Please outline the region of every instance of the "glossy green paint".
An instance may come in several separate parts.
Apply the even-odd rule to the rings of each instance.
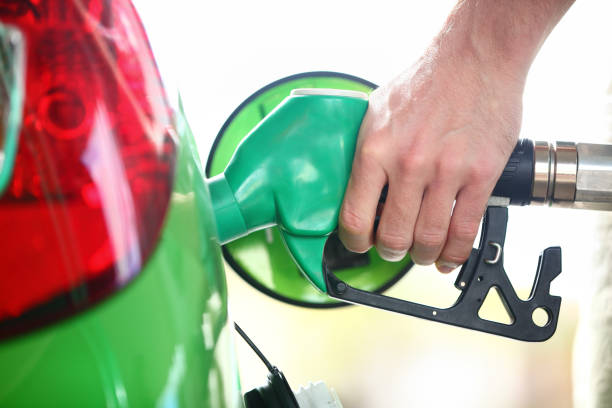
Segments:
[[[367,99],[334,95],[292,95],[287,98],[272,112],[243,140],[223,173],[209,180],[209,184],[220,240],[224,242],[238,238],[250,232],[275,224],[281,226],[281,234],[297,264],[314,285],[322,291],[326,291],[322,268],[323,248],[328,237],[336,228],[339,211],[351,168],[359,128],[367,107]],[[238,221],[227,215],[242,214]]]
[[[0,23],[0,80],[0,197],[8,185],[12,175],[17,148],[23,108],[24,83],[24,40],[19,30],[13,27]]]
[[[275,225],[262,230],[256,231],[225,245],[226,257],[239,274],[252,285],[270,295],[289,302],[305,306],[331,306],[344,304],[315,289],[296,265],[281,237],[280,229]],[[359,91],[369,94],[376,86],[361,79],[347,75],[331,72],[315,72],[295,75],[275,82],[259,90],[241,104],[230,116],[218,134],[207,162],[207,176],[214,176],[223,172],[241,141],[296,88],[327,88]],[[349,268],[335,271],[336,275],[353,287],[372,292],[388,286],[404,273],[411,264],[409,256],[399,263],[386,262],[379,257],[377,251],[373,249],[366,254],[369,260],[367,265]]]
[[[226,283],[208,194],[191,134],[184,120],[180,120],[178,129],[181,136],[176,178],[168,214],[158,246],[139,277],[122,290],[87,311],[43,329],[0,343],[0,406],[12,407],[39,406],[78,407],[242,407],[242,402],[233,352],[232,337],[228,322]]]

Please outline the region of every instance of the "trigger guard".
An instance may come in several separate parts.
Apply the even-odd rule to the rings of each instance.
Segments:
[[[479,331],[524,341],[544,341],[551,337],[556,330],[559,314],[561,298],[550,294],[550,283],[561,271],[561,249],[557,247],[547,248],[540,257],[531,294],[528,300],[522,300],[517,296],[503,267],[503,250],[508,216],[506,207],[488,207],[483,222],[479,249],[474,249],[459,273],[456,286],[461,292],[455,304],[448,308],[443,309],[360,290],[350,286],[336,276],[327,266],[325,260],[321,263],[324,272],[325,286],[329,295],[338,300],[377,308]],[[497,289],[507,310],[513,321],[508,324],[483,319],[478,314],[483,302],[491,288]],[[539,326],[533,321],[532,314],[537,309],[545,309],[549,318],[545,325]],[[494,263],[497,248],[502,248],[498,258]],[[497,245],[492,247],[491,242]]]

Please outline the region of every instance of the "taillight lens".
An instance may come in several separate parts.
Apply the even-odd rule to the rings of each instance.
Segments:
[[[23,62],[24,40],[18,29],[0,23],[0,197],[4,192],[12,174],[23,108],[23,91],[24,71]]]
[[[171,114],[144,30],[130,1],[96,0],[13,0],[0,3],[0,20],[21,30],[26,42],[26,81],[22,128],[13,175],[8,188],[0,200],[0,337],[23,330],[74,312],[99,300],[126,284],[137,275],[156,244],[171,194],[176,145]]]

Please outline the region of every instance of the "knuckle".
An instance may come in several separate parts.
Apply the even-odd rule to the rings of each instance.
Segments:
[[[383,232],[379,230],[377,237],[377,242],[381,245],[392,250],[399,251],[407,250],[411,244],[410,240],[404,235],[393,232]]]
[[[465,165],[463,161],[460,157],[454,156],[446,156],[438,162],[436,168],[438,176],[446,178],[452,178],[457,177],[457,174],[461,173]]]
[[[424,155],[415,153],[404,155],[404,156],[398,160],[398,164],[400,173],[404,175],[410,175],[412,176],[422,174],[427,165]]]
[[[361,235],[365,234],[369,231],[369,227],[367,219],[356,211],[350,207],[345,205],[341,210],[339,222],[342,227],[348,234],[353,235]]]
[[[486,173],[483,168],[478,166],[473,165],[469,168],[468,173],[468,177],[470,181],[477,184],[481,184],[485,181]]]
[[[470,180],[477,184],[486,184],[493,180],[495,176],[497,170],[494,164],[492,164],[487,161],[483,161],[481,162],[472,164],[469,168],[468,172],[468,176]]]
[[[446,234],[442,230],[428,229],[423,230],[415,232],[415,243],[425,248],[437,248],[442,246],[445,242]]]
[[[375,134],[373,134],[368,137],[364,139],[356,154],[355,159],[361,164],[366,166],[375,164],[380,163],[385,154],[384,149],[385,144],[379,142],[380,137]]]
[[[463,244],[472,244],[474,241],[478,231],[479,224],[475,222],[467,222],[459,222],[452,226],[449,232],[450,239],[455,240]]]

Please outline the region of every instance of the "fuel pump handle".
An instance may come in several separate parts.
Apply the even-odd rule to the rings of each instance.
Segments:
[[[516,205],[541,204],[564,207],[601,210],[612,210],[612,145],[602,144],[563,142],[550,143],[543,141],[533,141],[523,138],[517,144],[493,192],[494,202]]]
[[[368,104],[367,94],[354,91],[322,89],[297,89],[256,126],[242,141],[223,173],[207,180],[221,244],[226,243],[259,229],[278,224],[283,239],[296,264],[316,288],[334,298],[527,341],[542,341],[554,334],[561,298],[549,295],[550,281],[561,272],[561,248],[548,248],[541,257],[531,297],[526,302],[517,297],[503,269],[503,254],[508,204],[525,205],[535,201],[573,203],[581,186],[588,186],[595,192],[594,183],[580,184],[579,145],[565,144],[552,145],[524,140],[518,143],[498,183],[484,219],[480,245],[461,269],[455,286],[462,292],[455,305],[447,309],[440,309],[358,290],[341,281],[327,266],[325,247],[329,237],[336,230],[339,212],[351,168],[359,128]],[[478,311],[490,288],[497,289],[513,321],[510,325],[480,319]],[[544,327],[538,326],[532,319],[533,310],[544,309],[550,318]],[[607,198],[605,194],[584,194],[588,197]],[[592,156],[600,159],[602,149]]]

